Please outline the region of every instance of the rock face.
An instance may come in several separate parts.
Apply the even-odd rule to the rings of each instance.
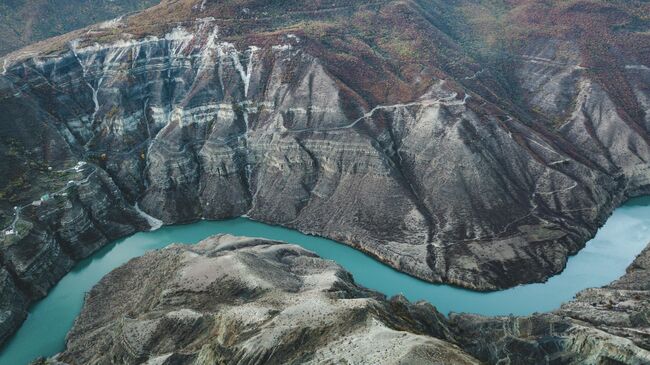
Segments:
[[[3,269],[0,273],[0,292],[2,295],[0,298],[0,307],[3,311],[0,314],[0,342],[4,342],[20,325],[27,315],[27,299],[21,290],[16,287],[16,283],[8,272]]]
[[[20,321],[26,303],[42,296],[78,260],[114,238],[147,228],[156,218],[167,224],[242,216],[332,238],[358,248],[400,270],[429,281],[450,283],[480,290],[492,290],[545,279],[563,269],[568,255],[576,253],[620,202],[650,190],[648,56],[639,44],[648,44],[643,5],[559,6],[549,11],[513,1],[511,20],[526,30],[534,18],[540,32],[522,35],[526,47],[505,35],[494,48],[511,57],[494,59],[474,51],[476,44],[490,45],[470,15],[475,2],[329,1],[168,1],[135,15],[74,32],[3,57],[0,86],[0,168],[0,219],[7,227],[0,235],[0,262],[23,301],[8,303],[6,328]],[[562,21],[561,30],[544,28]],[[459,35],[461,28],[470,33],[469,40]],[[622,32],[620,24],[635,25]]]
[[[333,262],[324,260],[297,246],[264,240],[229,236],[215,236],[192,246],[175,245],[133,260],[108,275],[88,293],[86,304],[68,337],[67,350],[56,357],[63,364],[242,364],[346,363],[419,364],[479,364],[476,360],[449,342],[452,336],[444,324],[444,318],[429,304],[411,304],[399,297],[388,301],[379,294],[356,286],[349,274]]]

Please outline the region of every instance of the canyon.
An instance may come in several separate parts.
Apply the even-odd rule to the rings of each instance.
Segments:
[[[28,305],[41,297],[79,261],[113,240],[156,225],[244,217],[342,241],[399,270],[422,279],[486,291],[543,281],[563,270],[568,256],[577,253],[619,204],[650,191],[650,116],[650,74],[648,66],[647,4],[591,2],[545,5],[524,1],[513,3],[505,16],[470,2],[406,1],[283,2],[170,0],[140,12],[31,45],[3,57],[0,81],[0,169],[0,220],[6,228],[0,234],[0,286],[0,343],[7,339],[25,318]],[[493,31],[504,19],[516,25],[505,34]],[[477,21],[476,12],[495,19],[493,24]]]

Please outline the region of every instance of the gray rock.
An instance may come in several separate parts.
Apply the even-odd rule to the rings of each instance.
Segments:
[[[2,295],[0,298],[0,308],[2,308],[2,312],[0,312],[0,342],[4,342],[24,320],[27,315],[26,309],[27,307],[27,299],[19,288],[16,287],[16,281],[4,268],[0,272],[0,291]]]
[[[526,317],[486,317],[463,314],[453,314],[450,319],[450,326],[456,329],[457,338],[465,350],[479,359],[491,363],[527,364],[532,363],[585,364],[646,364],[650,362],[650,333],[648,323],[648,305],[650,296],[648,283],[650,264],[650,249],[646,248],[635,260],[622,278],[602,288],[587,289],[579,293],[574,300],[564,304],[559,310],[544,314],[536,314]]]
[[[228,364],[251,363],[280,364],[308,363],[405,364],[479,364],[476,360],[456,347],[443,317],[429,304],[412,304],[402,298],[385,299],[381,294],[356,286],[350,275],[334,262],[321,259],[298,246],[264,240],[223,235],[209,238],[196,245],[174,245],[133,260],[110,273],[88,293],[85,306],[68,336],[66,351],[56,356],[56,364]]]

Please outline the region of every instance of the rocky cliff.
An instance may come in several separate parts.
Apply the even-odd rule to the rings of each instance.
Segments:
[[[0,80],[0,167],[0,217],[6,227],[1,236],[0,262],[6,273],[3,290],[16,292],[15,301],[3,303],[2,328],[11,328],[25,316],[25,304],[42,296],[78,260],[113,239],[162,222],[167,224],[242,216],[336,239],[366,252],[400,270],[429,281],[449,283],[489,291],[543,279],[562,270],[568,256],[578,251],[620,202],[650,189],[648,50],[634,46],[647,43],[645,5],[585,3],[555,5],[549,12],[530,2],[513,2],[490,26],[476,20],[482,2],[390,1],[289,2],[180,0],[166,2],[137,14],[84,29],[12,53],[3,58]],[[499,32],[487,31],[507,20],[517,27]]]

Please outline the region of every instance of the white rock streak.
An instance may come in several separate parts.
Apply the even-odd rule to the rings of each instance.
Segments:
[[[587,68],[578,64],[570,64],[559,62],[555,60],[548,58],[541,57],[529,55],[524,55],[520,57],[525,60],[525,62],[557,67],[570,67],[577,70],[583,70]]]
[[[82,69],[82,74],[85,78],[86,74],[86,68],[84,64],[81,60],[77,51],[77,47],[79,42],[79,40],[74,40],[69,43],[69,45],[72,53]]]
[[[157,218],[153,217],[140,209],[138,203],[136,203],[134,207],[137,213],[141,216],[147,221],[151,228],[150,231],[154,231],[162,227],[163,226],[163,222]]]
[[[81,59],[77,50],[79,40],[73,40],[70,44],[70,48],[73,54],[80,66],[82,70],[82,74],[85,82],[87,86],[91,89],[92,93],[92,98],[94,105],[94,110],[90,120],[91,123],[94,122],[96,116],[100,108],[98,96],[99,89],[104,79],[103,74],[98,81],[97,87],[93,87],[91,83],[87,81],[87,74],[88,70],[87,66]]]
[[[222,46],[220,44],[217,48],[217,54],[218,60],[217,64],[218,70],[217,69],[218,77],[219,81],[222,92],[225,96],[225,86],[223,80],[223,61],[225,57]]]
[[[559,156],[563,157],[563,155],[547,146],[530,138],[528,138],[528,140],[542,148],[550,152]]]
[[[245,96],[248,97],[248,93],[253,67],[253,63],[255,55],[255,53],[258,49],[258,48],[254,46],[250,46],[249,49],[249,58],[246,73],[246,78],[243,80],[245,84]]]
[[[207,38],[206,42],[201,51],[201,61],[197,73],[202,71],[205,69],[213,66],[212,64],[214,57],[214,52],[216,49],[218,53],[218,46],[216,43],[218,36],[218,32],[219,30],[217,26],[215,26],[210,33]],[[199,27],[203,28],[203,24]]]
[[[122,16],[100,23],[98,26],[99,29],[106,29],[117,28],[121,25],[123,17],[124,16]]]
[[[478,71],[471,76],[466,77],[463,79],[468,80],[473,80],[477,78],[483,73],[485,72],[485,69],[482,69]]]
[[[93,113],[91,117],[91,121],[94,121],[98,112],[100,108],[98,97],[99,88],[100,88],[103,81],[103,77],[99,79],[99,80],[96,88],[93,88],[91,84],[87,83],[90,88],[91,88],[92,92],[92,97],[94,105],[94,109]]]
[[[223,66],[225,58],[228,57],[232,62],[233,66],[239,75],[244,85],[244,99],[247,101],[255,54],[258,48],[254,46],[249,47],[248,53],[249,55],[248,63],[245,69],[239,56],[239,53],[233,44],[226,42],[221,42],[217,47],[218,59],[219,57],[218,66],[218,74],[221,88],[225,94],[225,88],[223,80]],[[248,108],[244,106],[243,111],[243,116],[246,130],[245,134],[247,134],[249,129]]]
[[[380,110],[392,110],[410,107],[413,106],[419,106],[426,107],[435,105],[460,106],[465,105],[468,96],[466,95],[463,100],[455,100],[456,93],[448,98],[436,99],[428,99],[409,103],[388,105],[380,105],[375,107],[351,123],[346,125],[328,128],[321,128],[317,129],[313,128],[295,129],[288,130],[288,132],[303,132],[307,131],[318,132],[322,132],[333,131],[352,128],[361,121],[373,116],[374,113]]]
[[[239,53],[234,46],[230,43],[225,43],[224,41],[223,45],[227,48],[227,52],[233,63],[233,65],[239,74],[244,84],[244,97],[247,98],[249,89],[252,72],[253,61],[255,53],[258,49],[258,48],[252,45],[249,49],[249,58],[246,70],[243,66],[239,57]]]
[[[639,70],[646,71],[650,71],[650,67],[643,65],[626,65],[625,67],[626,69]]]
[[[293,48],[292,45],[288,44],[283,44],[281,45],[274,45],[272,46],[272,50],[280,52],[290,50]]]
[[[575,182],[570,186],[565,188],[552,191],[544,192],[535,192],[539,195],[552,195],[558,193],[566,192],[572,190],[578,186],[578,184],[579,183]]]

